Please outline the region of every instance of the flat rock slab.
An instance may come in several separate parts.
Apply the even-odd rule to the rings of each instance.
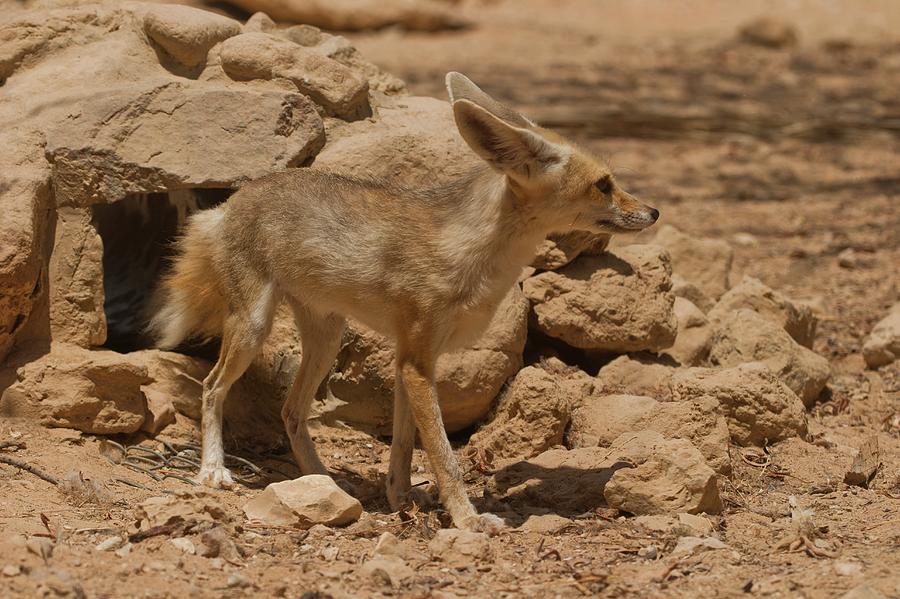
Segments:
[[[343,526],[356,521],[361,516],[363,509],[360,502],[342,490],[328,475],[306,475],[297,479],[269,484],[265,490],[247,503],[243,509],[249,520],[276,526],[292,526],[306,529],[318,524],[330,526]]]
[[[63,205],[84,205],[116,201],[128,194],[161,191],[189,187],[236,187],[240,183],[291,166],[297,166],[317,152],[324,143],[324,127],[313,103],[302,94],[206,84],[161,83],[107,94],[76,106],[70,119],[48,129],[46,152],[51,163],[57,201]],[[240,148],[241,160],[237,165],[234,160],[236,147]]]

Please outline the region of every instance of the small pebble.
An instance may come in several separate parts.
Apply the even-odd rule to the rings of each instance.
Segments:
[[[112,551],[119,548],[124,544],[124,540],[118,536],[111,536],[102,541],[95,546],[95,551]]]
[[[2,567],[2,572],[3,576],[9,577],[13,577],[17,576],[21,574],[21,570],[20,565],[10,564]]]
[[[226,584],[228,588],[242,588],[250,586],[251,584],[250,580],[245,576],[239,573],[233,573],[228,576]]]

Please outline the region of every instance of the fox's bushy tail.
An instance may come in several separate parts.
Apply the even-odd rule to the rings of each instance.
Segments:
[[[220,235],[224,211],[220,207],[195,213],[188,220],[183,234],[176,243],[176,253],[168,273],[163,277],[153,302],[152,312],[147,328],[161,349],[171,349],[190,339],[207,339],[221,334],[228,306],[215,260],[216,251],[221,251]]]

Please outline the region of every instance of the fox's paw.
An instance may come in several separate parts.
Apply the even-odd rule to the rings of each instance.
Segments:
[[[230,488],[235,484],[229,470],[223,466],[218,467],[202,467],[198,475],[194,479],[198,484],[213,488]]]
[[[491,513],[484,513],[469,517],[463,523],[462,528],[477,532],[482,532],[486,533],[490,536],[495,536],[506,529],[507,527],[503,519]]]

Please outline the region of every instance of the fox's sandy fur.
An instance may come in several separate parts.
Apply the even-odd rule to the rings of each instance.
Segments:
[[[232,482],[222,463],[221,419],[223,402],[231,385],[245,370],[269,332],[275,308],[284,300],[292,307],[303,345],[300,369],[282,412],[297,462],[304,473],[324,472],[305,424],[313,394],[334,360],[346,318],[352,318],[396,340],[397,372],[393,440],[387,492],[392,507],[401,505],[410,489],[409,472],[416,425],[438,481],[441,498],[457,526],[495,530],[501,522],[489,514],[478,516],[467,498],[456,461],[442,425],[434,383],[434,363],[441,353],[464,345],[480,335],[502,299],[548,233],[577,229],[611,232],[640,229],[654,222],[658,214],[618,188],[606,168],[577,147],[494,101],[462,75],[449,74],[448,85],[460,134],[486,164],[449,184],[425,190],[404,188],[382,181],[361,180],[345,174],[302,169],[272,174],[245,185],[224,205],[190,218],[172,269],[162,283],[162,304],[150,324],[163,346],[172,347],[191,337],[222,336],[220,359],[204,383],[202,482],[216,486]]]

